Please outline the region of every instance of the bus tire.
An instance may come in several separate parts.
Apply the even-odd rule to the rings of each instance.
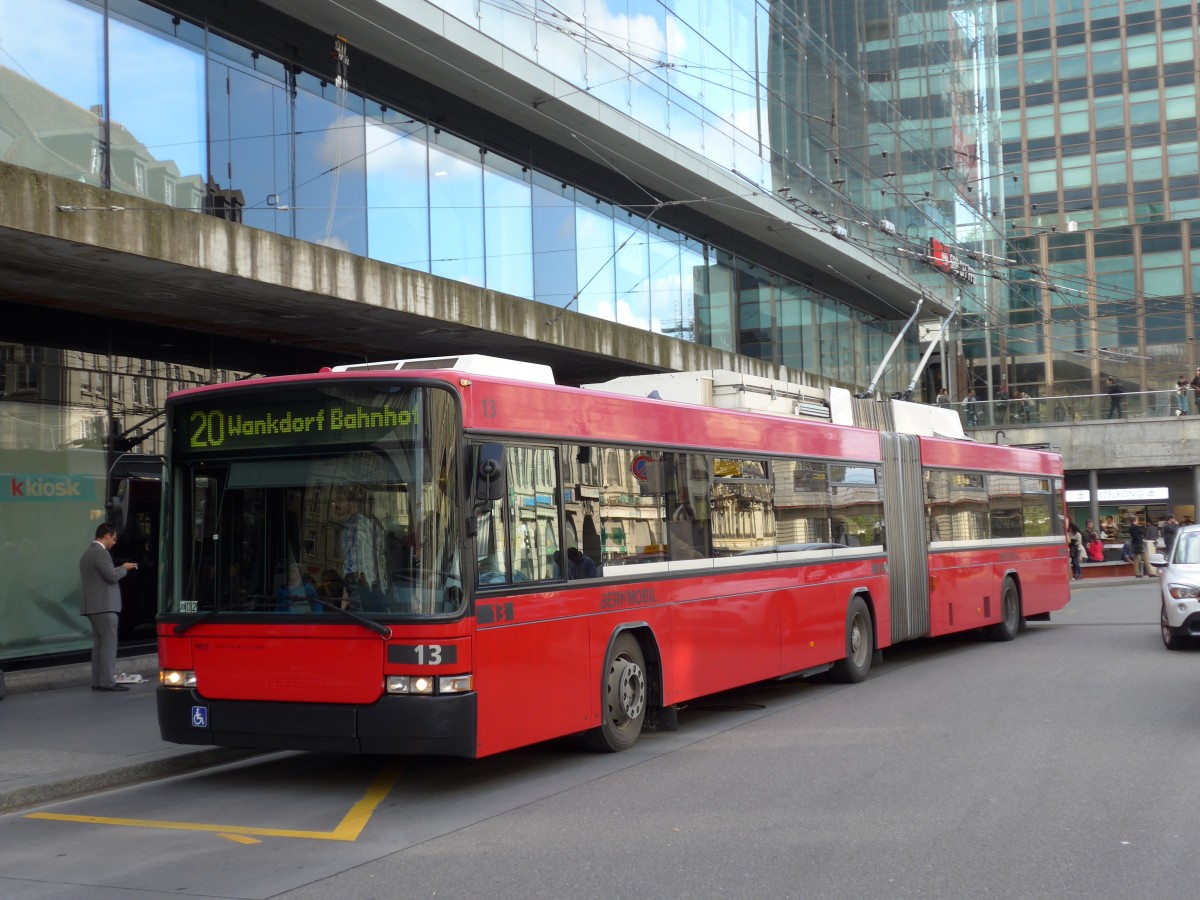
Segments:
[[[1022,617],[1020,596],[1015,583],[1011,578],[1005,578],[1002,589],[1001,606],[1001,620],[995,624],[984,628],[984,634],[988,640],[1003,642],[1014,640],[1019,632]]]
[[[632,634],[625,632],[617,636],[609,651],[602,675],[602,721],[600,726],[586,733],[585,744],[588,748],[600,752],[617,752],[630,748],[640,735],[647,712],[648,693],[645,661],[640,645]]]
[[[874,653],[873,626],[867,605],[860,595],[851,599],[848,609],[846,625],[846,656],[834,663],[829,676],[831,680],[842,683],[857,683],[863,681],[870,669]]]

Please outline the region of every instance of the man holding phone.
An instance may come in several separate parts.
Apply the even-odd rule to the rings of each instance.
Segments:
[[[89,617],[93,638],[91,663],[92,669],[92,690],[110,692],[129,691],[128,687],[116,683],[116,661],[119,612],[121,608],[121,598],[118,581],[138,566],[129,561],[119,566],[114,566],[110,553],[117,540],[117,531],[112,525],[105,523],[97,527],[94,541],[81,557],[79,564],[82,591],[80,614]]]

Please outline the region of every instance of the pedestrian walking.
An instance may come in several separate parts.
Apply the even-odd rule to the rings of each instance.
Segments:
[[[1080,580],[1082,576],[1083,536],[1078,526],[1072,520],[1066,519],[1069,554],[1073,580]]]
[[[1141,516],[1136,516],[1130,524],[1130,544],[1133,554],[1135,577],[1151,577],[1152,569],[1149,552],[1146,542],[1146,528]]]
[[[1170,514],[1167,518],[1161,530],[1162,535],[1164,542],[1164,554],[1169,561],[1176,537],[1180,526],[1174,514]]]
[[[112,525],[105,523],[96,528],[95,539],[79,560],[81,583],[81,603],[80,614],[89,618],[93,639],[91,662],[91,674],[92,690],[109,692],[128,691],[128,686],[116,683],[116,663],[118,620],[121,607],[121,598],[118,582],[138,565],[129,561],[119,566],[113,566],[111,551],[117,540],[117,531]]]
[[[1110,396],[1110,404],[1106,419],[1123,418],[1122,405],[1122,397],[1123,391],[1120,385],[1119,386],[1111,376],[1107,378],[1106,387],[1106,391]]]
[[[973,389],[967,393],[964,404],[966,412],[967,423],[968,427],[977,427],[979,423],[979,402]]]

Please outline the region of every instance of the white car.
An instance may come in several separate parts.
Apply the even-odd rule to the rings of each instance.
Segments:
[[[1200,637],[1200,524],[1180,527],[1169,557],[1155,555],[1151,560],[1158,569],[1162,596],[1161,629],[1163,642],[1168,649],[1177,650],[1189,647],[1194,637]]]

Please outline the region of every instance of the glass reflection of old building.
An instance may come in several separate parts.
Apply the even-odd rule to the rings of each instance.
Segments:
[[[926,260],[930,239],[988,247],[998,179],[992,4],[927,0],[648,2],[573,0],[552,15],[540,7],[459,0],[366,3],[354,19],[339,4],[198,0],[0,0],[0,163],[114,191],[123,202],[79,215],[138,216],[153,224],[164,210],[194,212],[426,274],[778,363],[819,385],[865,386],[922,290],[936,318],[959,296],[977,322],[995,305],[993,282],[966,283]],[[4,332],[0,451],[9,477],[66,477],[82,466],[77,453],[109,454],[84,468],[91,479],[109,478],[114,453],[152,456],[161,449],[156,413],[171,388],[246,374],[312,370],[327,359],[271,352],[271,334],[226,340],[204,331],[215,311],[196,308],[185,321],[158,311],[151,295],[134,336],[105,311],[64,313],[54,335]],[[654,449],[595,451],[561,498],[542,489],[554,459],[530,447],[505,522],[489,521],[494,549],[530,578],[554,566],[555,552],[576,544],[599,563],[636,554],[740,552],[741,547],[832,538],[805,517],[816,481],[765,471],[760,482],[723,482],[703,457],[656,458]],[[6,503],[4,547],[31,540],[58,568],[42,613],[0,637],[0,660],[83,647],[69,569],[100,517],[113,515],[107,484],[35,541],[36,504]],[[520,101],[520,116],[476,106],[462,80],[406,70],[420,56],[383,18],[446,23],[438,38],[461,73],[482,72],[485,60],[509,59],[499,78]],[[663,197],[638,187],[639,173],[691,153],[699,180]],[[562,105],[582,100],[595,120],[613,121],[622,146],[584,140]],[[880,391],[903,389],[920,351],[914,328],[881,378]],[[546,527],[546,509],[565,502],[575,534],[557,535]],[[772,484],[785,485],[794,502],[770,511],[761,495]],[[868,489],[829,482],[824,506]],[[322,558],[326,529],[313,525],[311,543]],[[660,471],[636,476],[642,454]],[[960,385],[963,374],[948,366],[940,378]],[[396,355],[423,356],[415,342]]]

